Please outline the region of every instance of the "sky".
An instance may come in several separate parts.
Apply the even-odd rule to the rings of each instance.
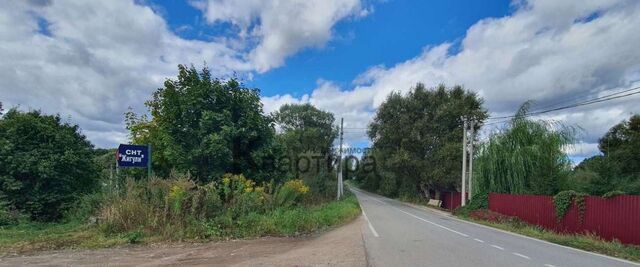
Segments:
[[[217,78],[239,78],[247,86],[260,89],[265,114],[276,110],[285,103],[310,103],[345,120],[347,147],[361,147],[369,144],[364,130],[387,95],[394,91],[407,92],[419,82],[431,87],[440,84],[461,85],[482,97],[490,114],[495,117],[512,115],[524,101],[533,100],[533,110],[556,107],[618,92],[640,86],[640,35],[637,28],[640,23],[640,0],[595,0],[573,1],[538,0],[490,1],[315,0],[268,1],[254,0],[121,0],[99,1],[45,0],[9,0],[0,5],[0,100],[5,108],[34,109],[59,114],[69,122],[79,125],[86,136],[98,147],[109,148],[128,141],[123,114],[130,108],[139,114],[147,112],[144,103],[165,79],[175,77],[178,64],[206,65]],[[536,118],[560,122],[579,129],[577,145],[567,150],[574,161],[597,154],[597,141],[609,128],[640,111],[639,94],[606,102],[548,113]],[[499,123],[484,126],[481,137],[505,127]]]

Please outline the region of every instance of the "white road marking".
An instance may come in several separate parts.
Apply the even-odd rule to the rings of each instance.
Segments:
[[[469,235],[462,233],[447,227],[422,218],[411,213],[407,212],[395,207],[389,205],[391,208],[395,209],[406,214],[415,218],[433,225],[465,237],[469,237]],[[389,204],[384,202],[373,197],[367,197],[382,204],[387,205]]]
[[[550,264],[546,264],[543,266],[550,267],[557,267],[555,266]]]
[[[371,231],[375,237],[379,237],[378,233],[376,231],[372,225],[365,212],[364,211],[363,209],[362,212],[362,213],[364,217],[368,224],[368,226]]]
[[[504,250],[505,249],[501,247],[496,245],[490,245],[493,247],[500,250]]]
[[[514,255],[530,260],[531,258],[525,255],[517,253],[513,252],[515,253],[511,253]]]
[[[469,237],[469,235],[459,232],[449,228],[436,223],[430,221],[422,218],[410,213],[394,207],[391,207],[397,210],[415,218],[431,224],[441,228],[449,231],[455,233],[464,237]]]
[[[484,241],[476,238],[474,240],[481,243],[484,243]]]

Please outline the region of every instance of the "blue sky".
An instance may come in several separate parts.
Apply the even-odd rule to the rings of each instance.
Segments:
[[[640,86],[640,38],[636,25],[640,25],[640,0],[559,1],[555,0],[469,1],[347,0],[299,0],[277,1],[243,0],[114,0],[107,1],[32,0],[8,2],[0,7],[0,100],[6,106],[58,114],[81,127],[84,134],[98,147],[114,147],[129,140],[122,116],[130,108],[141,115],[147,112],[144,102],[168,78],[175,77],[177,64],[207,65],[215,76],[225,78],[236,76],[249,86],[261,89],[264,112],[269,113],[286,103],[310,103],[345,120],[347,146],[367,146],[368,140],[364,131],[379,106],[391,91],[408,92],[418,82],[428,85],[461,85],[481,96],[491,116],[511,116],[524,101],[535,100],[534,109],[545,106],[552,107],[593,98]],[[598,154],[597,141],[609,128],[640,111],[637,96],[539,115],[534,118],[560,122],[580,129],[577,144],[566,151],[576,160]],[[503,125],[493,124],[481,129],[482,137],[498,131]]]
[[[372,66],[379,65],[389,66],[409,59],[420,53],[425,46],[436,45],[445,42],[459,42],[469,27],[481,19],[489,17],[501,17],[507,15],[512,9],[509,1],[475,1],[471,0],[461,1],[416,1],[400,0],[372,2],[373,14],[360,19],[348,19],[335,25],[333,29],[334,39],[319,48],[307,48],[288,58],[285,65],[262,74],[255,75],[252,80],[247,80],[246,84],[260,89],[263,95],[290,93],[297,96],[310,92],[315,88],[317,79],[324,79],[333,81],[347,87],[355,77]],[[153,1],[152,5],[163,14],[171,28],[181,37],[191,39],[210,40],[213,36],[218,37],[234,31],[234,27],[228,23],[209,24],[205,22],[200,11],[185,1]]]

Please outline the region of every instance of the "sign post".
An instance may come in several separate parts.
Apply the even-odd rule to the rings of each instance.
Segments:
[[[147,173],[149,178],[151,175],[151,145],[140,145],[120,144],[116,153],[116,159],[118,167],[131,168],[148,168]]]

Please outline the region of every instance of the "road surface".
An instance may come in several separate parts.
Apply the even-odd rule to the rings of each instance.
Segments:
[[[459,220],[437,211],[431,211],[409,206],[401,202],[352,188],[358,198],[364,215],[363,237],[369,266],[522,266],[551,267],[571,266],[593,267],[612,266],[640,266],[640,264],[557,245],[542,241]]]

